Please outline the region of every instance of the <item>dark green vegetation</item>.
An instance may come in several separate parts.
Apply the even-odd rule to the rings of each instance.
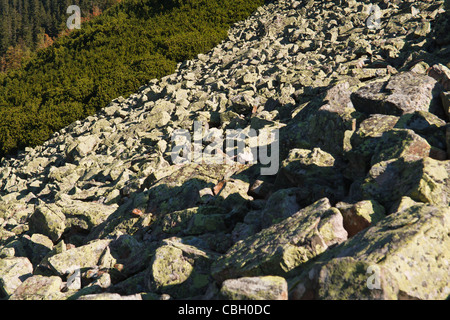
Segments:
[[[77,5],[80,7],[83,20],[87,20],[99,14],[121,0],[0,0],[0,72],[20,66],[20,63],[23,58],[28,58],[35,50],[49,46],[53,41],[57,37],[66,30],[67,8],[71,5]]]
[[[56,131],[76,120],[87,116],[106,106],[109,101],[121,95],[129,95],[151,79],[160,77],[174,72],[177,62],[194,57],[199,53],[209,50],[225,38],[230,25],[249,16],[265,0],[170,0],[162,2],[158,0],[124,0],[107,10],[101,15],[83,24],[81,30],[75,30],[68,35],[57,39],[52,46],[38,51],[35,58],[31,59],[20,68],[0,75],[0,155],[4,155],[25,147],[40,144],[46,140]]]

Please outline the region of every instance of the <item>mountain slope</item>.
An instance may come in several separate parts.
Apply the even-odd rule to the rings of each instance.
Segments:
[[[367,21],[377,21],[370,1],[296,1],[280,0],[258,8],[249,18],[230,27],[227,39],[208,52],[178,64],[175,73],[149,82],[127,98],[119,97],[96,114],[56,132],[47,142],[0,163],[0,295],[5,299],[168,299],[299,299],[445,299],[449,298],[450,222],[450,68],[450,42],[444,29],[450,18],[441,1],[380,2],[380,28],[367,29]],[[221,137],[238,129],[244,135],[242,152],[229,154]],[[187,157],[194,150],[201,151],[202,159]],[[266,175],[261,169],[274,165],[276,171]],[[190,138],[192,143],[178,149],[183,139]],[[278,134],[263,137],[265,129]]]

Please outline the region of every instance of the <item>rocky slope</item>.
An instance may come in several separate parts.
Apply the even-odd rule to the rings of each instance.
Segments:
[[[449,14],[444,11],[444,1],[375,1],[381,10],[380,14],[369,1],[342,0],[328,1],[297,1],[279,0],[260,8],[249,18],[230,29],[228,39],[208,53],[179,65],[175,74],[151,82],[129,97],[116,99],[100,113],[61,130],[42,146],[27,150],[17,157],[2,160],[0,175],[0,296],[5,299],[414,299],[447,299],[450,294],[450,157],[450,61]],[[262,164],[235,160],[224,163],[193,162],[175,165],[171,159],[173,133],[178,129],[193,131],[195,120],[204,124],[202,149],[210,147],[214,136],[231,129],[279,130],[279,169],[275,175],[261,175]],[[260,148],[268,141],[258,140]]]

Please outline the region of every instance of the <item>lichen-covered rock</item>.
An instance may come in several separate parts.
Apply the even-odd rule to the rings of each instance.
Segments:
[[[425,202],[446,207],[449,203],[450,148],[449,99],[449,38],[450,14],[448,1],[381,1],[382,27],[375,32],[377,7],[365,1],[308,1],[273,1],[258,8],[251,17],[232,26],[226,39],[209,52],[178,64],[175,73],[149,82],[127,98],[119,97],[97,114],[75,122],[57,132],[46,143],[0,159],[0,261],[26,257],[34,268],[34,274],[49,277],[32,279],[45,287],[55,274],[63,280],[64,299],[115,297],[138,294],[144,299],[177,298],[217,298],[223,280],[232,279],[225,284],[242,283],[239,277],[258,277],[282,275],[286,278],[305,270],[319,260],[322,269],[313,268],[295,289],[297,297],[324,298],[399,298],[418,297],[398,281],[404,274],[392,264],[379,266],[381,291],[354,291],[355,283],[363,283],[373,262],[359,258],[358,251],[336,258],[327,254],[347,238],[346,228],[352,242],[402,210],[408,210]],[[179,128],[191,133],[191,148],[196,135],[194,121],[202,122],[202,151],[212,151],[213,134],[226,135],[228,129],[242,129],[244,133],[264,129],[278,129],[279,160],[284,161],[277,175],[264,175],[262,157],[255,158],[249,150],[268,142],[254,137],[246,139],[245,152],[218,164],[209,164],[210,156],[178,165],[172,159],[175,143],[172,139]],[[401,227],[394,225],[377,231],[388,235],[385,242],[368,245],[372,253],[382,247],[379,262],[393,253],[399,237],[408,238],[402,230],[414,228],[415,222]],[[402,251],[395,260],[410,262],[421,249],[418,244],[412,251]],[[211,264],[218,256],[212,252],[223,254],[215,266],[216,281],[212,278]],[[75,267],[81,267],[81,281],[73,282]],[[446,291],[426,280],[427,290]],[[434,230],[436,221],[433,217],[424,229]],[[252,295],[245,286],[238,291],[248,298]],[[424,262],[416,271],[424,273],[428,266]],[[327,197],[338,208],[319,200]]]
[[[443,86],[444,90],[450,90],[450,69],[445,66],[446,65],[440,64],[435,64],[429,69],[427,73],[428,75],[436,80]]]
[[[442,102],[444,109],[445,112],[448,118],[450,118],[450,91],[446,91],[448,92],[442,92],[441,95]]]
[[[372,165],[379,162],[402,157],[410,159],[421,159],[429,156],[431,148],[427,141],[409,129],[391,129],[383,134],[377,146],[371,159],[371,163]]]
[[[398,121],[398,117],[389,115],[373,114],[368,118],[361,122],[358,129],[353,133],[350,139],[351,149],[345,155],[349,162],[348,166],[345,169],[345,174],[351,178],[355,179],[356,178],[365,176],[370,168],[371,160],[379,143],[384,133],[392,129]]]
[[[359,232],[375,224],[381,220],[385,217],[385,208],[373,200],[364,200],[353,204],[343,202],[337,203],[336,206],[340,211],[343,217],[343,224],[345,229],[348,233],[348,238],[352,237]]]
[[[204,294],[211,280],[210,269],[211,263],[217,258],[217,254],[210,252],[172,240],[165,240],[162,246],[157,249],[153,258],[146,272],[145,281],[150,292],[156,292],[165,293],[180,299]]]
[[[427,204],[418,204],[396,213],[392,214],[370,228],[329,251],[308,268],[301,270],[301,274],[289,282],[291,286],[290,298],[295,299],[310,297],[324,299],[446,299],[450,293],[448,265],[450,249],[450,239],[449,235],[450,221],[450,210],[448,206],[438,207]]]
[[[62,280],[60,277],[56,276],[47,277],[39,275],[35,275],[28,278],[16,289],[14,293],[10,298],[10,300],[59,300],[65,297],[64,293],[61,292],[62,286]]]
[[[308,131],[311,143],[315,146],[334,155],[336,154],[341,155],[346,148],[346,131],[351,131],[354,119],[358,117],[350,99],[351,92],[349,82],[342,82],[327,91],[324,100],[326,103],[318,109],[314,115],[310,120],[308,124]],[[324,127],[327,130],[324,132]]]
[[[147,211],[156,214],[162,214],[185,209],[197,206],[200,199],[198,192],[206,187],[212,187],[216,185],[220,182],[232,176],[242,165],[218,165],[201,165],[193,163],[182,166],[171,175],[161,179],[151,186],[148,191],[148,200]]]
[[[16,289],[20,286],[22,282],[26,280],[26,278],[31,276],[33,271],[33,267],[31,263],[27,258],[23,257],[12,257],[8,258],[4,258],[0,259],[0,297],[6,297],[13,294]]]
[[[81,201],[75,200],[65,199],[55,203],[61,208],[61,212],[65,215],[66,228],[76,227],[87,232],[104,222],[111,214],[117,210],[118,206],[116,205],[106,205],[99,203]]]
[[[282,189],[275,192],[270,196],[261,214],[260,224],[262,228],[266,228],[273,224],[281,221],[291,216],[300,210],[300,206],[297,202],[297,197],[296,193],[300,190],[297,188],[290,188],[286,189]]]
[[[98,265],[100,259],[106,248],[110,244],[111,240],[97,240],[80,247],[70,249],[54,255],[48,258],[48,265],[56,275],[64,276],[78,269],[92,268]]]
[[[27,248],[28,246],[30,260],[33,265],[37,265],[54,247],[53,242],[47,237],[41,234],[36,233],[31,236],[27,242]],[[26,238],[28,236],[24,236],[22,240]]]
[[[351,95],[352,102],[356,110],[370,114],[374,113],[392,115],[401,115],[405,113],[411,113],[415,111],[428,111],[436,114],[442,117],[442,112],[440,104],[438,100],[440,92],[443,90],[441,85],[434,79],[426,75],[421,75],[410,72],[404,72],[393,76],[387,82],[374,82],[358,90]]]
[[[265,276],[263,277],[244,277],[237,279],[229,279],[224,281],[220,290],[220,294],[223,298],[231,300],[287,300],[288,296],[288,286],[286,281],[284,278],[277,276]]]
[[[420,204],[420,203],[413,200],[410,197],[404,196],[397,201],[389,208],[389,214],[405,210],[406,209],[415,205]]]
[[[446,150],[445,139],[445,130],[446,122],[433,114],[428,112],[419,111],[412,113],[401,116],[395,126],[395,128],[404,129],[410,129],[423,138],[432,146],[441,149]]]
[[[54,204],[43,204],[38,206],[32,216],[30,217],[29,222],[30,231],[34,233],[39,233],[47,236],[54,242],[58,241],[62,234],[65,230],[66,226],[66,219],[60,208]]]
[[[68,145],[66,151],[66,155],[69,162],[76,160],[74,159],[82,158],[86,156],[91,152],[92,152],[97,145],[100,141],[99,134],[92,134],[94,135],[81,136],[76,139],[72,144]]]
[[[450,161],[439,161],[429,158],[412,161],[402,158],[379,162],[372,167],[367,177],[362,184],[361,188],[364,196],[377,201],[387,207],[391,206],[394,202],[398,200],[403,196],[407,196],[415,201],[429,203],[439,205],[448,205],[450,200]]]
[[[211,232],[220,232],[227,229],[226,218],[227,220],[227,211],[224,207],[209,205],[203,205],[205,206],[196,207],[169,213],[160,218],[152,227],[152,233],[155,237],[161,233],[166,235],[168,234],[173,235],[177,234],[182,235],[196,235]]]
[[[290,217],[243,240],[238,242],[224,255],[219,258],[214,264],[212,271],[216,280],[221,282],[227,279],[246,276],[283,275],[314,257],[324,252],[328,247],[342,242],[347,239],[347,232],[344,230],[342,216],[336,208],[331,208],[329,200],[324,198],[305,208]]]
[[[142,296],[139,294],[132,295],[128,296],[121,296],[120,294],[112,293],[99,293],[97,294],[90,294],[84,295],[78,298],[77,300],[142,300]]]
[[[323,197],[329,197],[331,201],[336,201],[340,200],[345,196],[346,190],[346,186],[342,175],[336,165],[334,157],[330,154],[318,148],[312,150],[306,149],[292,149],[289,153],[288,157],[283,161],[275,183],[276,187],[285,186],[299,187],[302,191],[297,193],[297,198],[300,204],[309,204]]]

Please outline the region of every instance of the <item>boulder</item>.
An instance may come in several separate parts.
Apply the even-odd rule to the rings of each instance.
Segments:
[[[348,233],[349,239],[359,232],[375,224],[381,220],[385,217],[385,208],[373,200],[364,200],[353,204],[342,202],[336,204],[336,208],[338,208],[341,213],[343,217],[343,224],[344,228]]]
[[[450,293],[448,265],[450,249],[450,210],[448,206],[435,206],[428,204],[419,204],[392,214],[370,228],[358,234],[351,239],[327,252],[307,268],[300,270],[300,276],[290,279],[290,299],[314,298],[319,299],[424,299],[428,300],[441,299],[446,299]]]
[[[377,201],[388,208],[402,197],[407,196],[415,201],[440,205],[448,205],[450,200],[450,161],[439,161],[429,158],[411,161],[403,158],[391,159],[393,160],[382,161],[374,165],[370,170],[366,178],[361,185],[363,196]]]
[[[339,169],[335,163],[335,158],[330,154],[318,148],[312,150],[306,149],[292,149],[289,153],[288,157],[283,161],[275,183],[275,188],[298,187],[301,189],[297,194],[297,201],[302,205],[306,205],[325,197],[329,197],[332,202],[341,200],[346,194],[346,185],[344,179]]]
[[[174,239],[163,240],[163,245],[158,248],[155,253],[150,265],[147,269],[144,282],[147,284],[149,292],[156,292],[168,294],[178,299],[196,296],[206,293],[207,288],[212,280],[210,273],[211,263],[217,258],[217,254],[200,249],[190,245],[184,244]]]
[[[288,296],[288,286],[286,281],[284,278],[277,276],[266,276],[262,277],[244,277],[237,279],[228,279],[223,282],[220,292],[222,298],[230,300],[287,300]]]
[[[66,219],[59,206],[52,204],[42,204],[37,206],[34,212],[31,216],[29,220],[29,228],[32,233],[39,233],[49,237],[53,242],[57,242],[65,230],[66,226]]]
[[[62,252],[49,257],[47,263],[48,265],[56,275],[63,276],[67,275],[73,272],[77,269],[80,269],[93,268],[98,265],[101,257],[108,245],[110,244],[111,240],[95,240],[83,246],[66,250]]]
[[[450,89],[450,69],[445,66],[442,64],[434,64],[427,72],[428,75],[433,78],[437,81],[443,86],[444,90],[449,91]]]
[[[395,128],[404,129],[408,129],[412,130],[417,134],[426,140],[433,147],[438,148],[444,150],[446,149],[445,140],[445,130],[446,122],[433,114],[428,112],[418,111],[413,113],[404,115],[399,118],[397,123],[395,124]]]
[[[61,292],[62,286],[62,280],[60,277],[56,276],[47,277],[39,275],[34,275],[34,276],[27,278],[15,291],[13,295],[11,295],[10,300],[61,300],[66,296]]]
[[[417,111],[425,111],[433,113],[441,117],[443,116],[442,108],[438,99],[443,89],[441,85],[434,79],[426,75],[422,75],[411,72],[403,72],[392,76],[389,80],[382,82],[374,82],[363,87],[358,90],[351,95],[351,99],[356,110],[370,114],[375,114],[400,115]]]
[[[373,114],[361,122],[358,129],[353,133],[350,139],[351,149],[345,155],[345,156],[349,162],[348,166],[344,170],[345,175],[353,179],[364,177],[369,170],[372,157],[384,133],[392,129],[398,121],[398,117],[389,115]]]
[[[210,232],[219,232],[226,229],[225,218],[226,220],[226,211],[222,207],[205,205],[205,206],[191,208],[170,213],[167,214],[159,220],[153,228],[153,233],[163,232],[163,233],[168,234],[195,235]]]
[[[113,213],[117,210],[118,206],[116,205],[105,205],[100,203],[75,200],[71,200],[66,198],[66,199],[55,202],[61,208],[61,212],[65,215],[66,226],[67,228],[76,227],[81,230],[88,232],[105,221]]]
[[[325,251],[329,247],[347,240],[347,233],[343,227],[343,221],[342,216],[336,208],[332,208],[328,199],[324,198],[305,208],[290,217],[243,240],[239,241],[229,249],[227,253],[219,258],[213,265],[212,272],[215,279],[220,283],[227,279],[246,277],[270,275],[278,275],[282,276],[286,273]]]
[[[54,247],[53,242],[48,237],[41,234],[35,233],[30,237],[28,241],[26,241],[26,246],[29,252],[29,258],[33,265],[37,265]],[[24,235],[22,241],[29,237],[26,235]]]
[[[86,156],[94,150],[100,141],[99,134],[95,134],[91,135],[81,136],[76,138],[74,142],[67,147],[66,152],[67,161],[71,162],[77,159],[82,158]]]
[[[431,147],[425,139],[414,133],[414,131],[407,129],[392,129],[384,133],[377,145],[371,160],[372,165],[380,162],[401,157],[411,159],[419,159],[427,157],[430,155]]]
[[[265,207],[261,213],[260,224],[262,228],[266,228],[291,216],[300,210],[300,206],[297,202],[297,195],[296,195],[299,190],[298,188],[290,188],[286,189],[282,189],[275,192],[270,196],[266,203]]]
[[[177,168],[172,175],[161,178],[151,186],[148,191],[148,198],[147,211],[156,214],[163,214],[189,208],[196,207],[200,200],[199,191],[207,187],[211,187],[215,186],[221,181],[225,180],[233,175],[238,170],[245,165],[238,164],[234,165],[218,164],[213,165],[190,163]]]
[[[14,292],[28,277],[32,276],[33,268],[32,264],[27,258],[23,257],[10,257],[0,259],[0,297],[6,297],[12,295]]]

